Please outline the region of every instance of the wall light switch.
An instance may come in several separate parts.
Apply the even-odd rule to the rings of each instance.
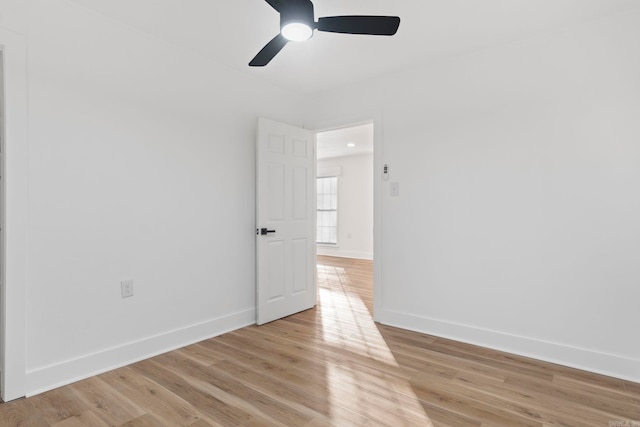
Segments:
[[[398,197],[400,194],[399,187],[399,183],[397,182],[391,182],[390,185],[390,196],[393,197]]]
[[[121,294],[122,298],[126,298],[131,297],[134,295],[134,286],[133,288],[134,283],[133,280],[124,280],[126,281],[121,281]]]

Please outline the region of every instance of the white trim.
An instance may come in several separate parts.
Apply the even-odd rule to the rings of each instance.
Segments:
[[[333,246],[329,245],[317,244],[317,254],[319,255],[337,257],[358,259],[369,260],[373,260],[373,253],[369,252],[351,251],[346,250],[342,250],[338,247]]]
[[[387,325],[476,345],[587,371],[635,382],[640,382],[640,360],[562,344],[477,327],[388,310],[384,310],[380,315],[380,322]]]
[[[27,396],[31,396],[90,377],[143,360],[211,338],[233,330],[255,324],[256,314],[254,309],[249,309],[240,312],[183,328],[178,329],[100,351],[29,371],[26,378],[27,388]]]
[[[28,198],[27,75],[26,40],[24,36],[0,27],[0,47],[2,51],[4,71],[3,75],[5,124],[3,153],[4,167],[4,202],[5,211],[3,228],[4,234],[3,262],[4,266],[1,294],[2,330],[2,349],[4,354],[0,355],[2,376],[1,397],[5,402],[25,396],[26,330],[27,239]]]
[[[374,243],[373,258],[374,276],[373,280],[374,296],[374,304],[373,317],[375,321],[379,321],[378,314],[383,310],[382,301],[383,288],[384,284],[381,281],[382,274],[381,269],[381,263],[375,260],[382,260],[382,231],[381,227],[382,221],[382,179],[383,151],[383,118],[380,110],[372,110],[343,115],[327,119],[315,121],[305,127],[313,130],[319,132],[354,126],[369,123],[373,123],[374,127],[374,149],[373,153],[374,161],[374,174],[373,178],[374,192]]]

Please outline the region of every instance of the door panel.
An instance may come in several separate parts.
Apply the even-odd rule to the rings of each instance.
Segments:
[[[296,295],[307,291],[308,285],[306,278],[308,274],[308,261],[306,255],[306,249],[308,245],[308,240],[305,238],[301,238],[292,240],[293,258],[292,262],[293,266],[293,287],[292,291],[294,295]]]
[[[316,304],[315,263],[315,215],[315,176],[314,135],[311,131],[261,118],[258,122],[257,155],[257,258],[257,323],[262,324],[311,308]]]
[[[284,272],[285,268],[284,243],[283,241],[272,241],[267,242],[268,260],[268,264],[266,267],[268,271],[268,287],[269,291],[267,297],[268,302],[274,301],[283,298],[285,294],[285,283]]]
[[[285,194],[285,164],[269,163],[268,167],[269,169],[267,188],[269,196],[267,199],[269,210],[268,220],[273,221],[283,221],[285,217],[285,202],[284,198]]]
[[[307,177],[309,171],[305,168],[297,167],[293,169],[293,219],[305,221],[308,217],[307,206],[308,208],[309,196],[308,191],[309,187]]]

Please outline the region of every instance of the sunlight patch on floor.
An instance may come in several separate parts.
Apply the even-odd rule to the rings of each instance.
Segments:
[[[372,376],[361,371],[358,365],[349,366],[349,364],[328,364],[327,380],[332,418],[336,420],[344,420],[344,411],[345,407],[385,425],[417,425],[427,427],[434,425],[427,415],[408,382],[397,378],[381,379],[376,380]],[[393,410],[389,411],[389,402],[394,402]]]
[[[346,351],[344,362],[328,364],[327,381],[333,420],[345,419],[345,407],[367,417],[389,425],[407,425],[434,426],[429,418],[406,377],[407,374],[401,371],[398,364],[373,320],[367,307],[358,293],[348,287],[352,285],[347,271],[343,268],[318,264],[319,302],[324,342]],[[374,368],[377,363],[383,363],[398,369],[397,375],[385,375],[382,379]],[[394,402],[394,411],[389,411],[388,401]]]
[[[323,335],[323,341],[360,355],[369,357],[375,360],[396,366],[398,365],[391,351],[387,346],[370,316],[366,307],[359,298],[349,297],[343,292],[330,289],[320,288],[319,293]]]

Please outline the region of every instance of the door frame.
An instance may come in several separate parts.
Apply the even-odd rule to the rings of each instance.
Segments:
[[[27,267],[28,183],[27,70],[26,37],[0,27],[0,50],[2,54],[3,78],[3,110],[5,119],[2,138],[3,150],[2,205],[4,209],[2,221],[2,270],[0,304],[0,323],[2,342],[0,343],[1,397],[5,402],[26,396],[26,301]]]
[[[307,123],[306,127],[317,133],[372,123],[374,127],[373,178],[373,218],[374,228],[373,267],[374,271],[373,278],[373,289],[374,293],[373,316],[374,321],[381,322],[383,311],[383,289],[381,264],[382,254],[382,226],[382,178],[383,162],[382,113],[377,110],[372,110],[332,117]],[[317,147],[315,151],[315,159],[317,164]]]

